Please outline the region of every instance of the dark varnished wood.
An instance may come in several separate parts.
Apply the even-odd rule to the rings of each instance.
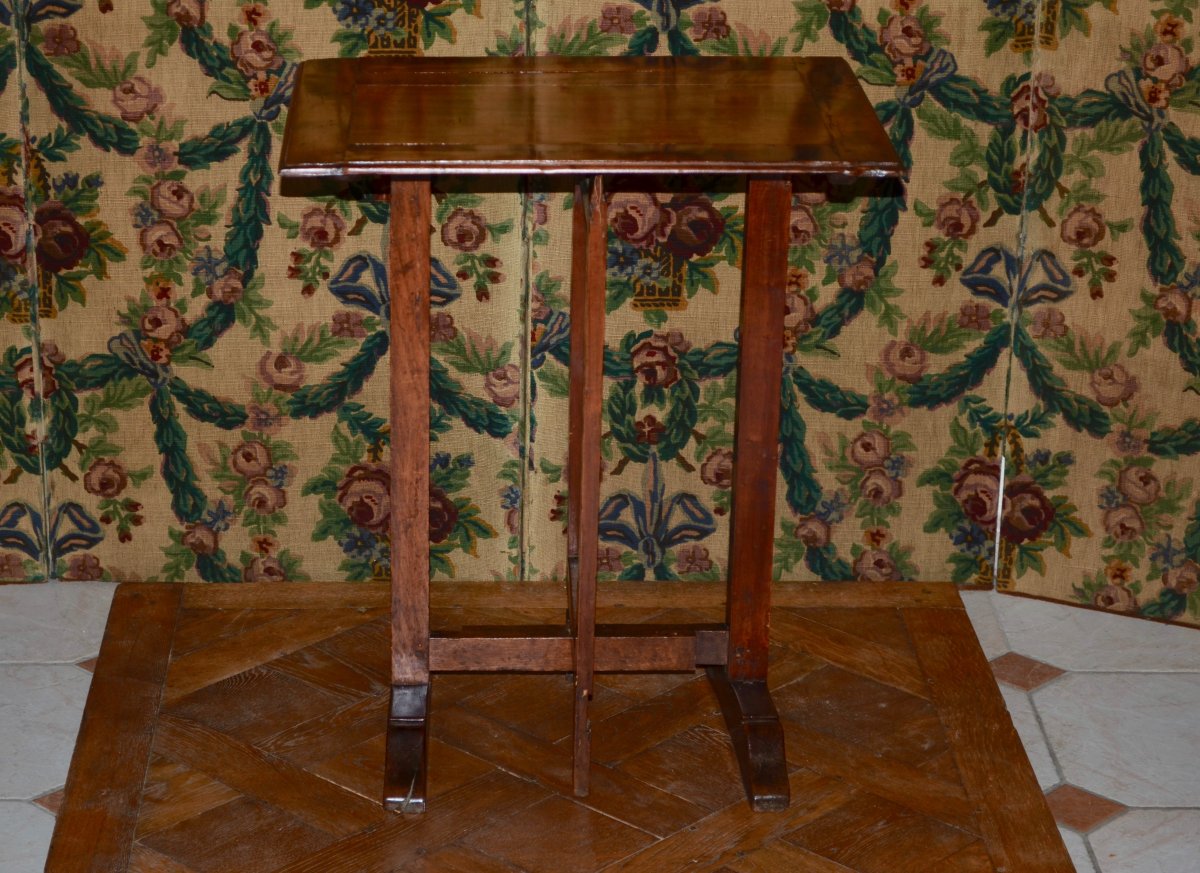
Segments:
[[[182,592],[175,586],[134,587],[122,585],[115,594],[96,672],[92,680],[66,784],[66,795],[49,851],[46,869],[60,873],[125,869],[137,820],[142,782],[146,774],[154,728],[161,701]]]
[[[772,682],[789,750],[791,804],[786,810],[758,816],[742,801],[710,682],[698,674],[607,677],[592,702],[597,736],[588,798],[573,796],[569,679],[525,674],[494,683],[488,677],[446,675],[430,750],[428,809],[424,816],[388,816],[377,804],[385,757],[390,671],[381,616],[367,607],[358,627],[341,628],[342,616],[383,593],[383,585],[292,584],[304,605],[281,609],[281,586],[236,585],[211,594],[208,586],[126,585],[117,593],[54,839],[48,873],[204,873],[217,870],[358,873],[365,871],[672,870],[894,870],[1065,873],[1073,868],[951,584],[845,583],[819,607],[774,605]],[[315,627],[328,614],[329,635],[282,654],[261,648],[263,660],[232,676],[222,665],[205,670],[212,683],[181,696],[170,683],[181,674],[166,667],[181,633],[191,637],[186,657],[243,663],[236,637],[301,611]],[[462,614],[497,624],[510,614],[488,585],[463,586],[454,605],[434,608],[431,625]],[[929,699],[877,681],[871,657],[918,665]],[[358,670],[374,680],[360,685],[329,669],[291,670],[297,663],[316,668],[332,654],[347,659],[362,649]],[[598,644],[610,633],[628,638],[666,636],[665,625],[600,625]],[[847,644],[808,652],[812,624]],[[645,582],[645,596],[666,603],[679,584]],[[811,679],[836,672],[814,708]],[[230,631],[211,619],[213,609],[240,618]],[[280,731],[276,713],[293,707],[297,723]],[[665,609],[656,621],[688,620],[688,610]],[[763,700],[745,699],[736,711],[757,716]],[[261,681],[276,671],[298,678],[302,684]],[[115,817],[81,818],[71,810],[103,809]],[[871,651],[870,658],[854,658],[851,636]],[[120,731],[115,737],[97,733],[101,721]],[[885,707],[889,719],[862,718]]]
[[[573,222],[573,267],[571,293],[570,364],[568,458],[568,552],[572,591],[571,628],[574,639],[574,788],[577,796],[587,796],[590,755],[590,725],[588,711],[595,665],[596,588],[602,403],[606,261],[607,251],[607,215],[602,177],[584,177],[575,184]]]
[[[429,569],[428,546],[429,482],[428,455],[430,390],[429,386],[430,220],[430,182],[426,179],[392,181],[389,262],[391,415],[391,507],[390,536],[392,587],[392,626],[391,651],[392,704],[388,724],[384,806],[406,812],[423,812],[425,800],[427,746],[426,725],[429,684]]]
[[[432,172],[476,175],[552,173],[754,174],[807,173],[847,176],[900,177],[904,171],[846,61],[836,58],[656,58],[620,59],[527,57],[523,58],[385,58],[313,60],[301,65],[290,115],[304,118],[303,127],[290,120],[282,148],[281,174],[286,177],[427,175]]]
[[[388,729],[386,804],[411,811],[423,811],[430,670],[574,672],[573,786],[576,797],[588,795],[591,736],[589,713],[595,671],[709,669],[730,729],[752,808],[780,809],[788,799],[783,734],[766,682],[785,285],[792,174],[838,179],[901,177],[904,169],[846,61],[832,58],[650,58],[628,59],[512,58],[370,59],[307,61],[299,73],[282,150],[281,173],[285,178],[373,176],[392,178],[390,251],[392,352],[392,698]],[[575,175],[568,458],[568,625],[497,634],[487,632],[430,634],[426,528],[428,418],[429,176],[461,174],[555,173]],[[748,176],[731,550],[725,627],[625,636],[595,627],[607,226],[603,174],[615,173],[695,174],[736,173]]]

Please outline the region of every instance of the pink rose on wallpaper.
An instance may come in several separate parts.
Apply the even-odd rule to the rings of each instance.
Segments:
[[[1011,107],[1014,118],[1022,128],[1035,132],[1042,130],[1049,122],[1048,109],[1050,99],[1059,95],[1061,91],[1052,73],[1041,72],[1035,75],[1031,82],[1024,82],[1011,96]]]
[[[488,373],[485,377],[484,388],[491,400],[502,408],[510,408],[515,405],[520,396],[522,386],[521,371],[517,364],[511,363]]]
[[[850,459],[857,467],[866,468],[881,466],[891,455],[891,441],[883,432],[876,430],[868,430],[859,433],[850,443],[848,453]]]
[[[887,472],[881,467],[874,467],[866,469],[860,485],[860,490],[864,499],[878,507],[886,506],[902,496],[903,487],[900,481],[889,476]]]
[[[202,26],[205,22],[205,0],[168,0],[165,10],[167,15],[171,17],[180,27],[191,28]]]
[[[1190,68],[1188,57],[1179,45],[1172,43],[1159,43],[1150,47],[1143,55],[1141,64],[1143,73],[1172,89],[1178,88],[1184,84],[1184,78]]]
[[[906,15],[893,15],[880,32],[879,41],[892,63],[903,62],[926,53],[931,48],[917,17]]]
[[[1129,504],[1122,504],[1104,512],[1102,520],[1105,532],[1118,542],[1129,542],[1137,539],[1143,534],[1145,527],[1144,521],[1137,508]]]
[[[1137,505],[1146,505],[1154,502],[1160,496],[1161,488],[1160,480],[1150,469],[1140,466],[1131,466],[1120,469],[1117,486],[1122,495],[1130,502]]]
[[[284,60],[278,53],[278,48],[267,32],[262,30],[247,30],[240,32],[231,45],[231,54],[239,70],[249,78],[258,73],[275,70],[283,65]]]
[[[249,480],[243,492],[243,498],[247,507],[261,515],[268,515],[278,511],[285,507],[287,503],[287,497],[285,491],[269,482],[265,477],[254,477]]]
[[[166,220],[161,220],[141,229],[139,236],[139,242],[146,255],[157,260],[169,260],[177,255],[185,242],[173,222]]]
[[[286,572],[279,560],[273,556],[257,556],[252,558],[243,571],[243,581],[248,582],[288,582]]]
[[[305,211],[301,217],[299,233],[300,239],[307,245],[315,249],[329,249],[338,245],[342,240],[342,236],[346,229],[345,221],[338,211],[315,206]]]
[[[890,376],[901,381],[912,384],[920,380],[928,368],[928,354],[924,349],[906,340],[891,340],[885,346],[880,357],[885,371]]]
[[[122,119],[129,122],[136,122],[155,112],[164,100],[164,94],[161,89],[142,76],[135,76],[113,87],[112,100]]]
[[[1060,229],[1060,237],[1066,244],[1081,248],[1088,249],[1098,244],[1106,236],[1106,226],[1100,212],[1095,207],[1080,204],[1073,208],[1063,220]]]
[[[871,287],[875,280],[876,274],[874,259],[869,256],[863,256],[859,261],[852,265],[842,268],[838,274],[838,282],[841,287],[858,292],[865,292]]]
[[[785,297],[786,313],[784,317],[784,347],[786,352],[790,353],[795,351],[797,341],[800,337],[809,332],[816,314],[812,302],[806,295],[789,293]]]
[[[706,484],[712,487],[726,489],[731,487],[732,483],[733,461],[733,453],[731,449],[722,447],[712,450],[702,463],[700,470],[701,480]]]
[[[124,465],[119,461],[114,459],[100,458],[92,463],[84,475],[83,481],[85,490],[94,495],[105,498],[112,498],[118,496],[128,484],[128,473]]]
[[[18,387],[32,399],[37,396],[37,374],[41,377],[41,393],[45,396],[49,396],[55,393],[58,387],[53,366],[43,357],[40,361],[40,367],[35,367],[32,356],[26,355],[18,360],[14,366],[14,374]],[[40,374],[35,373],[40,369]]]
[[[23,192],[15,186],[0,187],[0,257],[16,262],[22,261],[25,257],[28,226],[29,228]]]
[[[474,210],[459,207],[453,210],[442,225],[440,234],[443,243],[449,247],[464,252],[473,252],[478,250],[487,239],[487,227],[484,218]]]
[[[255,440],[245,442],[239,445],[230,453],[230,464],[233,470],[244,478],[250,478],[264,475],[272,465],[272,461],[270,451],[266,445],[259,441]]]
[[[639,248],[647,248],[667,239],[675,222],[675,214],[663,205],[650,193],[636,191],[615,193],[610,202],[608,212],[610,225],[617,237]]]
[[[973,201],[956,194],[944,194],[939,198],[935,219],[935,226],[941,234],[950,239],[965,239],[973,236],[977,229],[981,218],[980,211]]]
[[[234,304],[241,300],[244,293],[243,276],[242,271],[236,268],[228,268],[222,275],[206,288],[206,295],[215,302],[228,305]]]
[[[1113,364],[1100,368],[1091,374],[1089,382],[1098,402],[1107,407],[1116,406],[1132,397],[1139,390],[1139,381],[1120,364]]]
[[[794,531],[795,537],[808,548],[822,548],[829,543],[831,531],[828,523],[815,515],[805,515],[798,518]]]
[[[1131,613],[1136,612],[1138,608],[1135,595],[1125,585],[1107,584],[1097,591],[1093,598],[1093,604],[1109,611]]]
[[[195,201],[194,196],[190,190],[180,182],[168,180],[160,180],[153,185],[150,191],[150,205],[164,218],[178,220],[185,218],[193,212],[195,207]]]
[[[1191,296],[1176,286],[1169,286],[1160,290],[1154,302],[1154,307],[1163,317],[1166,321],[1181,324],[1187,322],[1191,315]]]
[[[633,9],[629,6],[609,4],[602,7],[599,22],[599,30],[603,33],[618,33],[624,35],[633,35],[636,31],[636,26],[633,20]]]
[[[182,339],[182,335],[186,330],[186,323],[180,313],[175,308],[165,305],[156,305],[148,309],[143,315],[139,323],[139,328],[143,336],[176,345]]]
[[[976,456],[966,460],[953,477],[952,495],[959,504],[967,518],[974,523],[986,528],[995,522],[1000,504],[999,464],[991,459]]]
[[[1172,588],[1182,594],[1190,594],[1200,590],[1200,564],[1190,559],[1178,567],[1166,570],[1163,575],[1163,585]]]
[[[390,523],[391,510],[390,501],[390,469],[387,465],[375,463],[356,464],[349,468],[337,486],[337,501],[354,524],[376,533],[387,533]]]
[[[182,534],[180,543],[197,555],[211,555],[215,553],[218,547],[219,539],[218,534],[210,527],[200,524],[191,524]]]
[[[899,570],[890,554],[886,550],[878,549],[864,550],[854,561],[853,568],[856,579],[863,581],[894,581],[900,578]]]
[[[812,210],[808,205],[802,203],[792,207],[789,229],[789,239],[791,245],[805,245],[812,241],[818,232],[818,225]]]
[[[649,387],[669,387],[679,380],[679,374],[676,365],[678,360],[666,336],[662,334],[654,334],[636,345],[631,351],[632,369],[643,384]]]
[[[305,368],[303,362],[293,355],[286,353],[268,351],[260,360],[258,366],[258,374],[268,386],[285,393],[291,393],[297,390],[304,384],[305,374]]]
[[[62,272],[76,267],[83,259],[91,243],[90,235],[67,207],[61,201],[51,200],[40,205],[35,212],[36,255],[39,266],[51,272]]]

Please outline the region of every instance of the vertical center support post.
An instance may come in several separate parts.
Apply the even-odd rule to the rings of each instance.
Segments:
[[[574,190],[569,381],[568,501],[568,559],[571,598],[569,618],[574,650],[574,718],[573,785],[576,796],[586,796],[589,789],[590,737],[589,705],[593,692],[595,657],[596,591],[604,337],[607,219],[602,176],[578,178]]]

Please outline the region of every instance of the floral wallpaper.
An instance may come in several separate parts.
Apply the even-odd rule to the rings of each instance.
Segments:
[[[851,62],[912,177],[902,189],[801,185],[792,204],[775,573],[785,579],[945,579],[1158,619],[1200,625],[1200,347],[1192,303],[1200,292],[1200,23],[1192,0],[974,0],[954,4],[911,0],[630,0],[558,3],[440,0],[0,0],[0,558],[2,579],[230,581],[387,578],[391,500],[388,486],[386,206],[377,187],[280,189],[274,168],[297,63],[303,58],[376,54],[842,55]],[[435,183],[430,551],[437,580],[558,578],[565,573],[565,467],[570,200],[567,188],[538,180],[465,180]],[[743,199],[735,182],[696,179],[689,185],[618,186],[611,196],[600,567],[606,578],[721,580],[727,548]]]

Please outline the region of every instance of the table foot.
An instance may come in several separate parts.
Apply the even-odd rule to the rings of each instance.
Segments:
[[[386,738],[384,800],[384,808],[403,813],[424,813],[426,804],[428,691],[429,684],[410,686],[393,686]]]
[[[707,667],[707,674],[717,694],[740,768],[746,793],[752,809],[756,811],[778,811],[789,807],[790,794],[784,748],[784,733],[778,714],[764,680],[731,680],[724,666]]]

